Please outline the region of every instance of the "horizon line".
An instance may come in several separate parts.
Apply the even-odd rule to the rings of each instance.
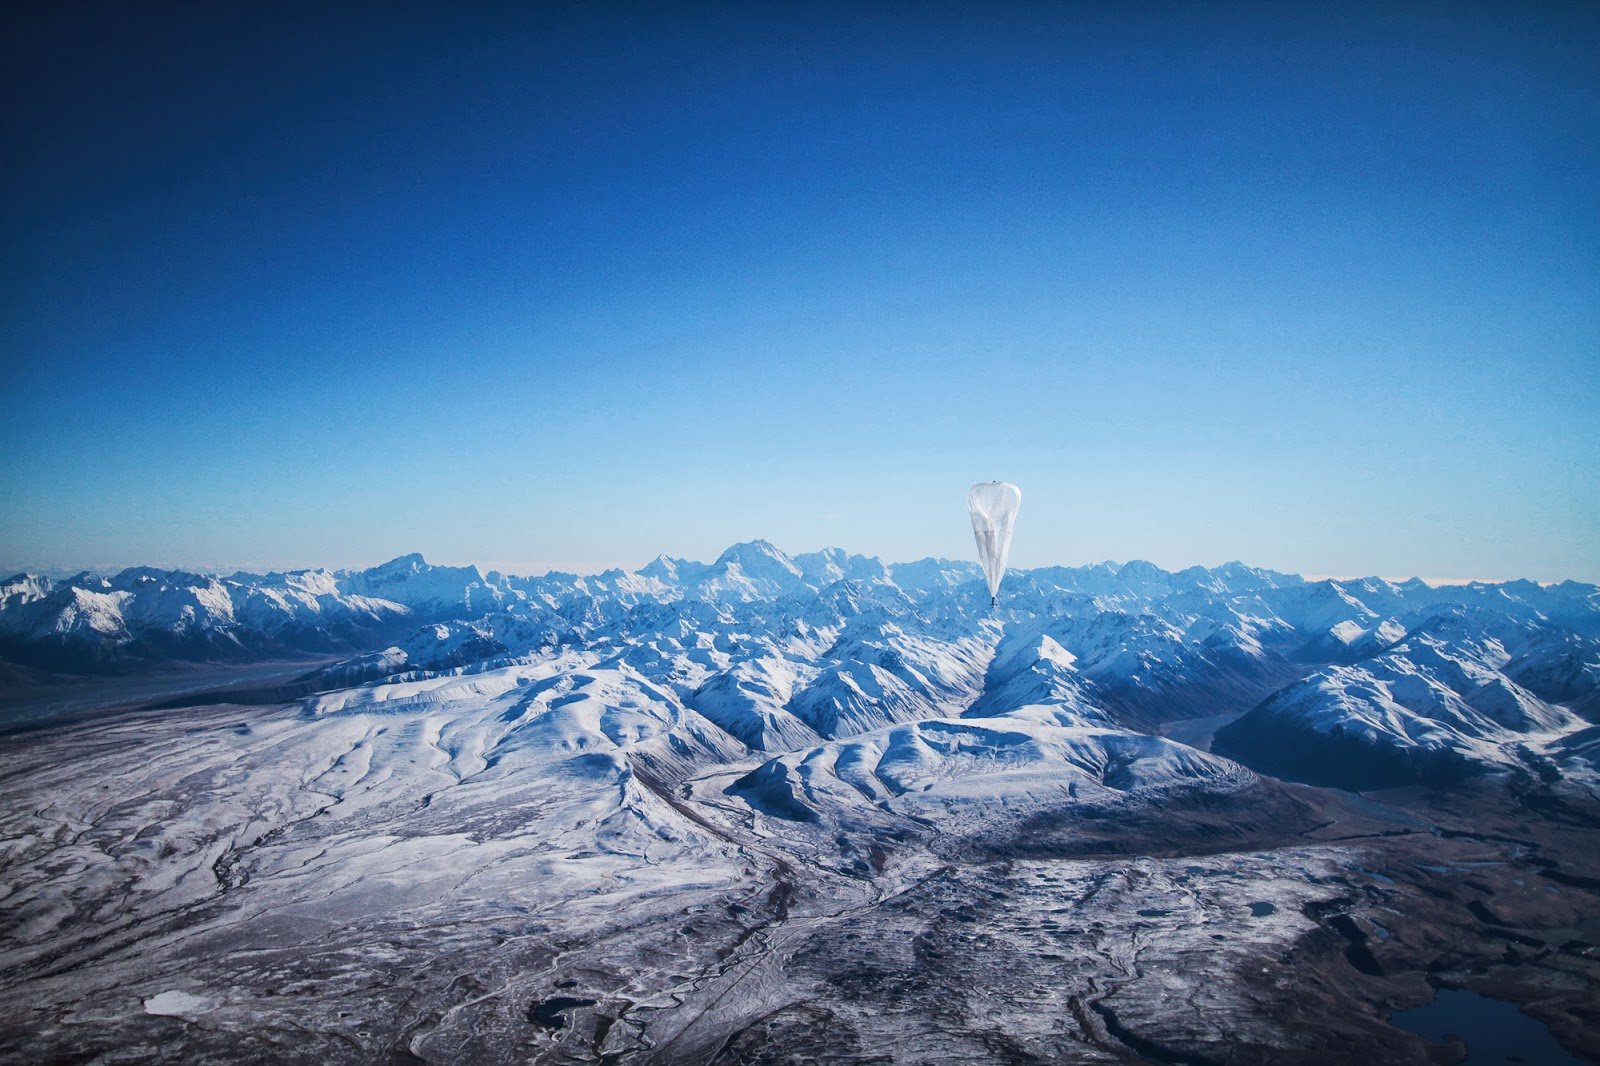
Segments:
[[[441,562],[427,558],[422,551],[410,551],[368,565],[332,566],[325,564],[286,567],[245,564],[224,566],[210,564],[167,566],[143,563],[115,566],[92,565],[79,567],[45,566],[0,567],[3,578],[30,576],[62,581],[85,573],[108,578],[134,568],[183,572],[223,579],[239,574],[299,573],[323,570],[333,573],[362,572],[416,555],[428,566],[475,567],[485,574],[495,573],[514,578],[538,578],[563,573],[585,578],[611,572],[638,573],[657,559],[711,565],[716,560],[698,560],[658,553],[637,566],[612,565],[592,568],[543,562],[491,565],[475,562]],[[1120,568],[1143,562],[1171,575],[1197,567],[1208,571],[1234,565],[1297,577],[1307,582],[1350,582],[1377,579],[1396,585],[1417,579],[1432,588],[1504,584],[1526,580],[1542,587],[1552,587],[1569,581],[1580,584],[1600,584],[1571,577],[1549,580],[1519,577],[1486,578],[1478,577],[1365,574],[1332,574],[1282,570],[1231,559],[1215,564],[1190,564],[1173,569],[1140,557],[1121,560],[1108,559],[1078,563],[1048,563],[1037,566],[1010,566],[1007,570],[1021,572],[1050,568],[1083,569],[1105,565]],[[834,550],[876,561],[890,567],[926,561],[978,564],[972,560],[931,555],[911,559],[885,562],[878,554],[867,555],[834,545],[791,554],[763,537],[729,544],[716,558],[739,546],[766,543],[788,559]]]

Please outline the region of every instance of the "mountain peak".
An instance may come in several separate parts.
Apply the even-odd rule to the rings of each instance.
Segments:
[[[721,553],[716,561],[721,562],[735,560],[741,556],[752,554],[779,555],[783,554],[771,542],[763,538],[756,538],[746,541],[737,542],[731,545]]]
[[[637,571],[641,575],[666,582],[676,581],[678,577],[680,561],[663,554],[658,555]]]
[[[737,563],[744,567],[751,563],[776,563],[784,568],[798,572],[789,556],[764,539],[756,539],[737,543],[727,548],[717,559],[713,565],[724,566],[730,563]]]
[[[416,571],[427,568],[429,565],[421,553],[413,552],[395,557],[395,558],[370,569],[377,571],[389,573],[400,571]]]

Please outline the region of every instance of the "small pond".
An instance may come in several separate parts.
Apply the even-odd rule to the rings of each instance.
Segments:
[[[565,1013],[576,1008],[595,1006],[596,1000],[587,998],[563,996],[549,998],[529,1006],[527,1014],[529,1020],[551,1029],[561,1029],[566,1027],[568,1023]]]
[[[1561,1046],[1544,1024],[1520,1011],[1514,1004],[1463,990],[1440,989],[1433,1002],[1425,1006],[1395,1013],[1389,1020],[1396,1027],[1416,1034],[1431,1042],[1442,1042],[1448,1037],[1459,1037],[1467,1046],[1466,1066],[1501,1066],[1506,1063],[1527,1066],[1583,1066],[1583,1061]]]

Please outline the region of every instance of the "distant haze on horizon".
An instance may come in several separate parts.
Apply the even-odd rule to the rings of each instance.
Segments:
[[[333,564],[328,563],[281,566],[253,564],[109,564],[69,567],[8,566],[0,561],[0,577],[25,571],[55,578],[71,577],[86,571],[108,577],[130,566],[155,565],[167,569],[225,576],[236,573],[288,572],[311,569],[346,570],[368,569],[414,554],[422,555],[429,565],[460,566],[476,565],[483,573],[498,572],[516,577],[537,577],[553,572],[592,574],[613,569],[637,572],[660,555],[709,564],[723,553],[719,551],[696,557],[660,553],[643,562],[612,564],[604,567],[562,565],[558,563],[501,563],[467,559],[438,559],[421,552],[404,552],[386,559]],[[1480,583],[1496,583],[1524,579],[1519,575],[1480,577],[1443,577],[1414,574],[1324,574],[1307,572],[1291,568],[1258,566],[1245,560],[1230,560],[1207,563],[1177,563],[1169,565],[1151,560],[1130,559],[1045,563],[1038,566],[1090,567],[1104,562],[1119,566],[1136,561],[1152,562],[1171,573],[1197,565],[1210,570],[1236,561],[1259,569],[1295,574],[1309,581],[1355,581],[1376,577],[1396,584],[1417,578],[1434,587]],[[790,552],[781,545],[773,545],[790,557],[837,547],[853,555],[875,555],[869,552],[855,552],[838,544]],[[890,558],[875,556],[888,565],[915,562],[930,556]],[[935,557],[976,563],[973,552]],[[1555,580],[1529,579],[1544,585],[1560,584]],[[1012,564],[1007,570],[1032,569]]]
[[[1012,565],[1023,567],[1143,558],[1169,569],[1228,560],[1295,573],[1600,580],[1600,6],[1420,4],[1321,12],[1287,7],[1017,5],[969,11],[531,9],[523,11],[39,8],[3,35],[10,163],[0,174],[0,561],[30,569],[363,567],[407,553],[518,573],[639,567],[658,553],[708,561],[733,542],[763,537],[791,554],[833,545],[892,561],[973,555],[963,496],[972,481],[1011,479],[1025,492]]]

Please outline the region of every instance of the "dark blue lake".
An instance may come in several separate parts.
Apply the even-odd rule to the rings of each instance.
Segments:
[[[1526,1066],[1584,1066],[1585,1061],[1563,1048],[1542,1023],[1521,1012],[1514,1004],[1462,990],[1440,989],[1433,1002],[1425,1006],[1392,1014],[1390,1024],[1434,1042],[1440,1042],[1450,1035],[1461,1038],[1467,1046],[1466,1066],[1500,1066],[1507,1063],[1520,1063]]]

